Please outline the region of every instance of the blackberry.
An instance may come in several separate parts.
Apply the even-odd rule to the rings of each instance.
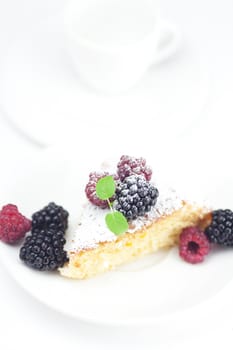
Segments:
[[[152,172],[151,168],[146,165],[146,160],[143,158],[139,158],[131,157],[126,155],[122,155],[119,162],[117,165],[117,174],[118,174],[121,181],[122,181],[127,177],[133,175],[140,175],[144,176],[147,181],[151,181]]]
[[[210,225],[206,228],[205,233],[208,238],[210,242],[226,246],[233,246],[233,213],[231,210],[227,209],[225,210],[216,210],[212,212],[212,220]]]
[[[52,229],[65,231],[67,229],[68,225],[68,213],[63,207],[58,205],[53,202],[51,202],[41,210],[36,212],[32,215],[32,232],[35,230],[40,229],[38,230],[47,229]]]
[[[148,213],[155,204],[156,204],[159,193],[157,188],[156,188],[142,176],[133,175],[124,179],[124,181],[119,183],[116,189],[116,199],[114,203],[114,208],[119,211],[129,220],[135,219],[140,216],[144,216],[147,211]]]
[[[42,271],[53,271],[64,265],[64,263],[68,261],[67,255],[63,248],[66,241],[64,237],[64,232],[51,229],[41,229],[43,230],[36,229],[30,236],[26,237],[25,241],[23,245],[20,250],[20,259],[28,266],[37,270]]]
[[[111,175],[107,172],[91,172],[89,175],[89,180],[85,188],[85,192],[87,197],[91,203],[102,208],[103,209],[108,207],[108,203],[106,200],[102,200],[97,197],[96,192],[96,185],[99,179],[100,179],[106,176]],[[116,180],[119,178],[115,175],[113,175],[115,181]],[[114,201],[114,197],[113,196],[110,200],[110,202],[113,202]]]

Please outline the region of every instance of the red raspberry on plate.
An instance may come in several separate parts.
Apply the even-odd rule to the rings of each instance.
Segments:
[[[146,165],[146,160],[143,158],[137,158],[125,155],[122,155],[117,165],[117,174],[118,174],[121,181],[122,181],[127,177],[133,175],[140,175],[144,176],[147,181],[151,181],[152,172],[151,168]]]
[[[21,214],[18,210],[17,206],[12,204],[9,204],[5,206],[4,205],[0,212],[0,240],[4,241],[6,243],[12,244],[18,241],[25,236],[25,235],[31,228],[31,221]]]
[[[89,175],[89,181],[87,184],[85,188],[85,192],[87,197],[90,201],[93,204],[102,208],[103,209],[108,207],[108,203],[106,200],[102,200],[97,197],[96,192],[96,185],[99,179],[103,178],[103,177],[111,175],[107,172],[91,172]],[[118,179],[116,175],[113,175],[115,181],[116,180]],[[111,197],[110,202],[111,202],[115,199]]]
[[[210,248],[210,244],[206,236],[203,231],[202,231],[197,227],[188,227],[184,229],[183,230],[180,236],[179,249],[179,253],[180,257],[184,259],[187,262],[194,264],[199,263],[203,261],[205,256],[209,253]]]

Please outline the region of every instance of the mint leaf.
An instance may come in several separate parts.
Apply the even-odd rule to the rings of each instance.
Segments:
[[[128,223],[124,215],[118,211],[113,211],[109,200],[115,193],[116,187],[115,182],[113,176],[105,176],[97,181],[96,188],[96,196],[102,200],[107,200],[109,206],[112,211],[105,216],[105,220],[106,224],[110,231],[117,235],[119,235],[125,233],[128,229]]]
[[[106,200],[110,198],[114,195],[116,187],[115,184],[115,180],[114,182],[113,176],[106,176],[100,179],[99,179],[96,185],[96,194],[98,198],[102,200]]]
[[[106,224],[110,231],[112,231],[115,235],[119,235],[124,233],[128,230],[129,226],[127,221],[125,217],[122,213],[118,211],[114,211],[114,212],[109,213],[105,216],[105,220]]]

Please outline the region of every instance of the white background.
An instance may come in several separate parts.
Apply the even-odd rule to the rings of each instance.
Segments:
[[[155,327],[133,329],[109,328],[85,324],[68,318],[50,310],[36,301],[19,287],[5,271],[4,267],[0,266],[1,285],[0,290],[0,348],[5,349],[36,349],[48,348],[61,349],[74,347],[78,349],[142,349],[175,349],[202,349],[206,348],[215,349],[233,349],[233,303],[232,298],[223,301],[223,309],[228,311],[220,314],[216,320],[206,320],[198,326],[189,319],[189,324],[184,325],[180,324],[166,330]],[[191,46],[201,53],[206,67],[211,77],[211,90],[209,98],[198,123],[194,125],[180,141],[181,151],[184,144],[190,151],[190,156],[195,154],[199,158],[201,164],[206,163],[213,173],[213,177],[218,175],[219,163],[224,169],[225,173],[232,174],[231,169],[232,135],[231,122],[233,114],[233,71],[232,67],[233,57],[233,0],[165,0],[161,1],[161,8],[165,16],[178,24]],[[53,12],[65,2],[61,0],[9,0],[0,2],[0,55],[3,55],[10,41],[21,35],[25,30],[30,32],[30,25],[37,18]],[[35,156],[40,150],[34,145],[21,137],[5,120],[0,110],[0,149],[1,159],[0,182],[2,187],[6,181],[14,180],[10,171],[12,162],[22,153],[29,153]]]

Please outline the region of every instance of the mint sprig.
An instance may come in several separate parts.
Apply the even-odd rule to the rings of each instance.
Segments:
[[[113,176],[105,176],[97,181],[96,188],[96,196],[102,200],[107,200],[109,207],[111,211],[110,213],[106,214],[105,219],[106,224],[110,231],[114,233],[116,235],[120,235],[124,233],[128,230],[129,226],[127,220],[124,215],[120,212],[113,209],[110,199],[115,194],[116,188],[115,182]]]

